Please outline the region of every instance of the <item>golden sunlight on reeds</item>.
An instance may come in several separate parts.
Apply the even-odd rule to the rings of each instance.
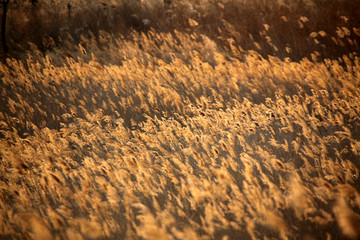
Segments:
[[[56,50],[42,57],[29,55],[26,61],[8,59],[0,65],[0,239],[330,239],[359,239],[360,233],[360,62],[358,57],[350,54],[337,59],[326,59],[322,61],[306,58],[296,61],[269,56],[265,58],[256,51],[246,51],[229,41],[229,49],[220,48],[217,43],[205,35],[196,32],[176,31],[169,33],[150,29],[145,33],[131,32],[131,40],[121,36],[103,34],[106,44],[101,45],[93,39],[83,37],[86,44],[74,46],[73,57],[65,56]],[[338,27],[336,41],[353,36],[352,29]],[[320,29],[306,35],[313,39],[328,37],[328,33]],[[190,27],[197,28],[201,23],[189,17]],[[303,27],[308,22],[304,16],[295,21]],[[268,37],[268,44],[276,48],[274,39]],[[266,34],[274,26],[262,25]],[[285,23],[289,20],[284,16],[281,20]]]

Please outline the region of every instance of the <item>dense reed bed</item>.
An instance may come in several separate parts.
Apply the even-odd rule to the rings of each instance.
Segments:
[[[316,59],[317,54],[295,61],[244,49],[230,39],[225,47],[199,31],[175,30],[167,33],[148,28],[147,32],[132,31],[126,36],[102,32],[95,36],[83,37],[78,45],[69,41],[44,53],[35,46],[22,60],[9,58],[0,66],[0,239],[299,239],[358,239],[360,235],[360,62],[356,52],[352,51],[337,58]],[[355,26],[347,36],[356,45],[358,40]],[[191,18],[190,23],[195,27],[202,23]],[[312,31],[307,34],[314,39],[318,36]]]

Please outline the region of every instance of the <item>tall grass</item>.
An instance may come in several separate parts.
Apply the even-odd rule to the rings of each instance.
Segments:
[[[226,46],[200,30],[177,27],[172,32],[153,29],[131,31],[125,36],[102,31],[92,35],[80,35],[80,41],[67,39],[50,51],[43,52],[35,45],[21,59],[9,58],[0,67],[0,239],[298,239],[356,239],[360,237],[360,184],[359,180],[360,132],[360,60],[351,50],[337,59],[313,59],[317,54],[294,61],[270,55],[264,57],[261,51],[245,50],[236,39],[228,41]],[[200,28],[204,22],[195,15],[187,22],[194,28]],[[211,11],[214,6],[223,7],[210,1],[205,5],[194,5]],[[356,43],[355,30],[350,29],[349,39]],[[236,2],[222,2],[225,9]],[[325,34],[321,32],[316,36],[310,32],[309,36],[314,39]]]

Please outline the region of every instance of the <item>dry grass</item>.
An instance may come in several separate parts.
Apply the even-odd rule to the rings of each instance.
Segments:
[[[29,53],[26,61],[11,59],[0,65],[0,239],[324,239],[360,238],[360,212],[360,60],[351,52],[336,60],[315,61],[306,57],[297,62],[269,56],[265,59],[256,51],[246,51],[229,41],[227,49],[200,32],[175,31],[168,33],[152,29],[145,33],[133,31],[126,38],[103,32],[96,37],[82,37],[81,44],[55,49],[45,55],[34,50]],[[192,18],[191,25],[202,22]]]

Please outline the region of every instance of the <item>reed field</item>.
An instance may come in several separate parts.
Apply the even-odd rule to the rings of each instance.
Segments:
[[[10,51],[0,64],[0,239],[223,239],[360,239],[360,20],[355,17],[359,10],[358,1],[333,1],[325,7],[325,1],[234,1],[176,1],[171,8],[165,9],[160,1],[126,1],[95,3],[80,11],[76,4],[84,4],[79,0],[73,2],[72,16],[78,25],[96,18],[101,23],[89,23],[89,28],[76,26],[69,19],[65,8],[49,20],[38,18],[43,34],[52,29],[54,35],[40,38],[30,33],[31,27],[23,30],[28,36],[19,41],[9,29]],[[21,13],[30,14],[30,7],[13,5],[9,12],[9,26],[27,26],[33,19],[22,22],[14,17]],[[48,1],[40,2],[44,16],[56,10]],[[68,21],[68,28],[52,23],[60,19]],[[117,29],[111,25],[115,21],[123,22]],[[103,8],[110,8],[104,16]],[[91,10],[99,17],[90,16]]]

